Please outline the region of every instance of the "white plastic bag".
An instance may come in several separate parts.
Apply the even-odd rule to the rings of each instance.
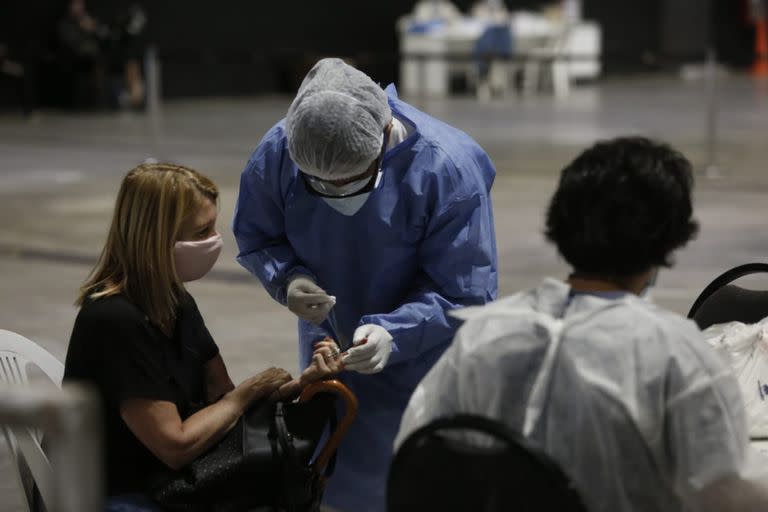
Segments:
[[[754,324],[735,322],[713,325],[703,331],[706,340],[724,359],[733,370],[738,380],[746,408],[750,437],[768,437],[768,318]]]

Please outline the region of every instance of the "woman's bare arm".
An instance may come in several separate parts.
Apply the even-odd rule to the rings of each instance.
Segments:
[[[271,368],[248,379],[225,395],[219,400],[182,421],[175,404],[167,401],[142,399],[130,399],[123,402],[120,408],[121,417],[132,432],[155,456],[172,469],[179,469],[192,461],[224,436],[235,424],[237,420],[252,402],[260,398],[269,396],[282,385],[291,380],[290,374],[283,369]]]

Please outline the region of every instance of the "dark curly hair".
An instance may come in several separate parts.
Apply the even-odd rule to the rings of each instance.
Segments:
[[[668,145],[640,137],[624,137],[597,143],[582,153],[562,171],[559,185],[549,205],[546,220],[546,238],[557,246],[559,252],[577,273],[618,278],[639,274],[655,266],[672,266],[671,253],[695,237],[699,225],[692,217],[691,193],[693,184],[692,164],[679,152]]]

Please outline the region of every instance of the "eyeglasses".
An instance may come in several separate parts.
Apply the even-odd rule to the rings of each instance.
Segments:
[[[382,173],[383,158],[385,153],[388,141],[388,135],[385,131],[384,139],[381,152],[375,162],[374,173],[369,169],[358,178],[342,185],[337,185],[329,181],[321,179],[306,173],[300,170],[300,174],[305,184],[307,189],[311,194],[328,198],[349,198],[369,192],[378,186]]]

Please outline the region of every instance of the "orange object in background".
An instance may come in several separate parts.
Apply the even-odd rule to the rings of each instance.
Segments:
[[[760,77],[768,77],[768,18],[763,10],[760,16],[755,18],[754,22],[756,30],[755,35],[755,58],[751,72],[753,76]]]

